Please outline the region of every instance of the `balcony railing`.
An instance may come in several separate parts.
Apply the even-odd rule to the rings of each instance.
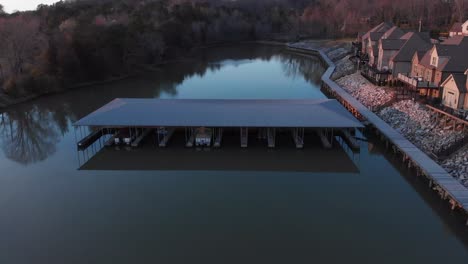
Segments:
[[[419,80],[419,79],[415,77],[411,77],[401,73],[398,74],[398,79],[404,83],[405,83],[415,88],[422,88],[437,89],[440,87],[439,86],[431,82]]]

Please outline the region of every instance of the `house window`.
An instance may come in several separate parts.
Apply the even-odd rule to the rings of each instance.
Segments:
[[[437,66],[437,57],[432,57],[431,64],[433,66]]]

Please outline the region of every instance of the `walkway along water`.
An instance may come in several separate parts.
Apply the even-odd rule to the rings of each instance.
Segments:
[[[429,187],[438,192],[442,200],[448,200],[452,210],[459,209],[463,210],[467,216],[468,216],[468,189],[456,180],[439,165],[428,156],[370,110],[349,94],[341,87],[330,78],[336,69],[335,65],[327,55],[321,50],[313,48],[297,47],[293,45],[286,46],[290,50],[301,53],[317,55],[321,58],[323,64],[328,67],[322,77],[322,89],[330,95],[334,97],[359,119],[369,126],[373,127],[382,140],[385,142],[387,147],[392,149],[395,154],[401,154],[403,162],[410,168],[414,168],[416,172],[416,176],[423,176],[427,178],[429,183]],[[466,224],[468,227],[468,218]]]

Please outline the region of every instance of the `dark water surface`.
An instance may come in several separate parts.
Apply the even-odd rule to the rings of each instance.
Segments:
[[[82,166],[78,162],[72,123],[115,97],[206,98],[324,98],[318,87],[322,69],[317,61],[289,54],[277,48],[258,46],[242,46],[201,51],[198,57],[186,62],[169,64],[157,72],[110,84],[101,85],[46,97],[21,105],[8,108],[0,117],[0,263],[304,263],[468,263],[468,231],[463,225],[465,220],[454,213],[429,190],[425,183],[410,174],[369,135],[369,142],[361,142],[360,155],[353,157],[338,149],[324,152],[316,143],[306,144],[303,151],[295,150],[290,143],[279,142],[277,150],[269,150],[263,145],[241,150],[232,143],[217,152],[200,152],[169,147],[165,153],[147,146],[133,151],[104,150]]]

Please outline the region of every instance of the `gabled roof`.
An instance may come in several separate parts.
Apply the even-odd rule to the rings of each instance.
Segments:
[[[380,40],[382,47],[382,49],[385,50],[398,50],[405,44],[406,40],[402,39],[382,39]]]
[[[419,61],[423,58],[427,51],[416,51],[415,54],[417,57]]]
[[[457,88],[460,93],[466,93],[468,89],[467,85],[467,76],[463,74],[451,74],[442,84],[442,86],[445,86],[450,80],[454,80],[455,83]]]
[[[371,41],[377,41],[382,37],[384,33],[380,32],[372,32],[371,31],[370,36]]]
[[[440,44],[447,45],[460,45],[465,38],[466,37],[458,35],[447,39],[443,42]]]
[[[446,42],[439,44],[434,45],[432,49],[427,52],[426,53],[420,62],[420,64],[428,68],[435,68],[439,71],[450,72],[457,72],[461,73],[465,71],[468,67],[468,37],[462,37],[462,39],[458,40],[459,45],[451,44],[445,44]],[[430,64],[431,60],[431,52],[435,48],[439,57],[439,61],[437,67],[435,67]]]
[[[454,78],[455,82],[460,92],[465,93],[467,92],[468,88],[467,76],[463,74],[457,74],[452,76],[454,76]]]
[[[392,23],[384,22],[382,22],[382,23],[373,28],[366,33],[362,36],[363,39],[368,38],[370,37],[370,33],[374,32],[378,32],[383,33],[390,29],[393,25]]]
[[[404,37],[408,39],[403,45],[400,50],[396,53],[392,59],[395,62],[408,62],[412,61],[412,59],[415,53],[418,53],[418,58],[421,59],[425,52],[431,49],[432,46],[429,41],[425,40],[420,34],[413,32],[408,32]]]
[[[405,33],[402,37],[401,35],[400,39],[409,40],[414,34],[414,32],[409,32]]]
[[[406,34],[405,33],[405,32],[398,27],[397,26],[393,26],[383,34],[382,38],[387,39],[399,39]]]

